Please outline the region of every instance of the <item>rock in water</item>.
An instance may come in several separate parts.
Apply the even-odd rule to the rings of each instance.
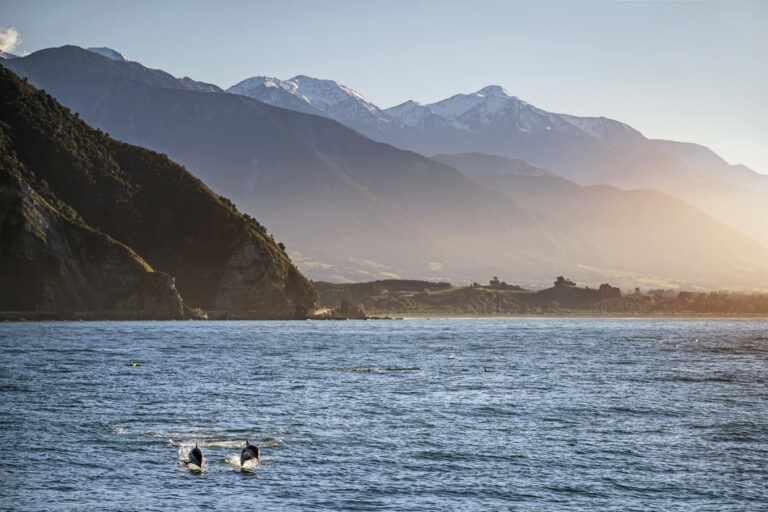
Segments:
[[[336,319],[366,319],[367,317],[362,307],[354,304],[346,300],[342,300],[339,307],[333,310],[332,317]]]

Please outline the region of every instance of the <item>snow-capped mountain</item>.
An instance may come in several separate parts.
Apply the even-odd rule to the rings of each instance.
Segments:
[[[399,105],[383,110],[392,120],[393,124],[402,128],[409,128],[422,129],[432,127],[447,127],[451,125],[446,119],[440,116],[430,107],[411,100],[409,100]]]
[[[229,88],[227,92],[247,96],[273,105],[298,111],[327,117],[364,132],[372,131],[377,133],[390,122],[389,116],[358,92],[335,81],[318,79],[303,75],[299,75],[288,80],[259,76],[246,79]]]
[[[296,94],[297,85],[291,81],[284,81],[274,78],[269,77],[257,76],[245,80],[229,88],[227,92],[250,97],[275,106],[305,113],[329,117],[326,113],[313,105],[305,98]]]
[[[0,51],[0,59],[11,59],[19,57],[17,55],[2,51],[1,49]]]
[[[495,126],[515,129],[524,134],[533,134],[539,132],[554,132],[573,137],[588,137],[598,139],[607,144],[623,142],[627,137],[643,137],[640,133],[625,124],[606,118],[588,118],[547,112],[532,105],[511,94],[500,85],[489,85],[471,94],[459,94],[424,107],[447,122],[456,129],[473,132],[486,130]],[[401,126],[409,126],[409,121],[404,121],[396,108],[385,111],[395,118]]]
[[[581,166],[570,175],[578,180],[578,173],[593,166],[595,154],[615,153],[619,148],[649,142],[642,134],[623,123],[603,117],[581,117],[550,112],[536,107],[515,96],[499,85],[490,85],[470,94],[457,94],[443,100],[426,105],[412,101],[384,110],[391,120],[389,124],[398,129],[393,137],[392,130],[379,140],[428,155],[438,153],[477,152],[527,160],[534,164],[569,174],[567,166]],[[369,136],[375,138],[377,134],[363,131]]]
[[[604,117],[580,117],[563,114],[558,114],[559,118],[569,123],[592,136],[606,143],[613,144],[618,144],[640,138],[644,138],[641,133],[626,124]]]
[[[117,61],[131,62],[131,60],[121,53],[117,51],[107,47],[91,47],[87,49],[88,51],[99,54],[112,60]]]
[[[513,96],[500,86],[490,85],[472,94],[458,94],[427,106],[438,115],[450,121],[455,122],[471,111],[482,112],[488,115],[495,115],[512,105],[525,104]],[[456,127],[466,128],[463,124],[459,122]]]
[[[558,116],[534,107],[514,96],[498,85],[492,85],[483,88],[472,94],[459,94],[428,106],[438,115],[451,122],[452,126],[458,129],[470,131],[495,125],[512,126],[524,133],[554,130],[576,134],[578,130],[573,125],[563,122]]]
[[[383,111],[357,91],[337,82],[300,75],[288,80],[262,76],[249,78],[229,88],[227,92],[248,96],[275,106],[331,118],[358,130],[371,138],[427,154],[451,151],[482,151],[509,156],[517,156],[515,144],[510,147],[502,141],[523,137],[526,145],[530,145],[530,138],[539,135],[572,139],[580,144],[615,145],[643,136],[623,123],[605,118],[586,118],[548,112],[533,106],[513,95],[499,85],[489,85],[471,94],[457,94],[441,101],[426,105],[411,100]],[[491,147],[475,147],[480,139],[497,140]]]

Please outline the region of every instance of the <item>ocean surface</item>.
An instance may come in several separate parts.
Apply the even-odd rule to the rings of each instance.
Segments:
[[[449,319],[433,320],[319,322],[97,322],[0,324],[0,510],[170,510],[190,507],[207,510],[697,510],[766,510],[768,506],[768,320]],[[259,466],[242,471],[237,459],[246,439],[262,447]],[[179,463],[197,440],[207,460],[201,473]]]

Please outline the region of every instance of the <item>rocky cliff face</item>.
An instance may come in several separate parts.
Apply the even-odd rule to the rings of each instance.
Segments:
[[[2,236],[3,282],[15,283],[2,292],[2,310],[45,310],[51,308],[92,311],[112,309],[152,318],[182,318],[186,305],[197,308],[249,312],[248,317],[293,319],[314,306],[316,295],[312,285],[297,271],[283,250],[256,220],[239,213],[229,200],[215,194],[183,168],[162,155],[113,140],[100,131],[92,129],[48,95],[22,82],[8,70],[0,68],[0,152],[3,175]]]
[[[315,305],[316,299],[313,289],[307,287],[307,281],[282,253],[272,251],[270,247],[257,243],[254,237],[245,232],[232,244],[235,248],[227,260],[214,298],[213,309],[217,310],[236,311],[244,309],[255,312],[271,312],[274,317],[287,319],[303,316],[306,311]]]
[[[0,311],[47,311],[63,318],[86,315],[91,318],[136,318],[179,319],[197,315],[185,308],[172,276],[155,271],[132,250],[107,236],[61,214],[38,194],[22,179],[0,164],[0,281],[4,284],[0,289]]]

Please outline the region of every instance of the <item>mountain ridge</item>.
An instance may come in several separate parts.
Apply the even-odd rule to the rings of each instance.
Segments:
[[[634,262],[627,267],[642,269],[651,276],[661,268],[666,268],[666,274],[682,279],[698,273],[708,273],[722,281],[732,280],[742,269],[751,268],[755,275],[768,276],[768,249],[757,242],[729,229],[722,223],[701,212],[686,202],[654,190],[624,190],[608,185],[583,186],[521,160],[506,159],[474,153],[470,154],[438,155],[434,158],[452,165],[466,175],[491,188],[505,193],[528,209],[545,211],[580,236],[593,242],[601,251],[615,261]]]

